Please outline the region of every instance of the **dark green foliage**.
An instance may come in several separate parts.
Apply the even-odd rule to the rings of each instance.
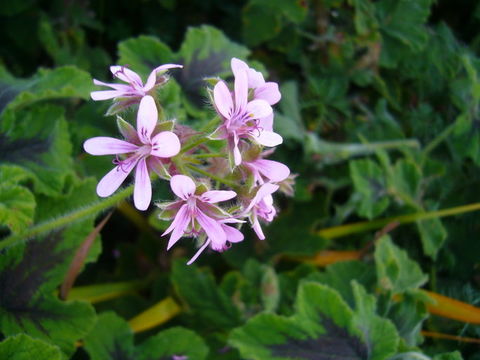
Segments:
[[[429,315],[428,308],[432,303],[422,288],[479,306],[478,212],[420,219],[419,214],[479,202],[480,172],[480,35],[480,6],[473,1],[391,0],[215,0],[73,1],[19,0],[0,3],[0,195],[0,359],[25,360],[181,360],[292,359],[478,360],[477,346],[422,336],[422,330],[479,338],[478,326]],[[96,207],[104,202],[95,193],[96,182],[111,168],[114,157],[94,157],[84,153],[83,142],[93,136],[118,136],[115,121],[102,115],[118,113],[126,122],[135,123],[136,110],[123,111],[107,102],[91,102],[89,92],[105,88],[93,85],[92,78],[114,83],[108,65],[124,65],[139,73],[144,82],[152,69],[164,63],[180,63],[184,69],[171,69],[169,83],[157,89],[161,120],[199,130],[215,117],[206,89],[220,79],[231,80],[230,58],[237,57],[263,73],[265,80],[279,82],[282,98],[275,106],[274,128],[285,140],[271,158],[286,163],[296,175],[295,196],[274,196],[278,215],[271,224],[262,224],[267,240],[259,241],[246,223],[242,228],[246,238],[221,255],[207,249],[195,265],[187,266],[184,256],[193,254],[194,242],[184,238],[168,253],[162,232],[168,226],[151,207],[147,213],[132,213],[128,202],[120,204],[89,250],[74,286],[134,281],[135,290],[99,304],[60,300],[57,295],[74,255],[105,214]],[[136,335],[126,321],[168,296],[182,306],[181,313],[160,327]],[[332,258],[353,250],[358,260],[337,262],[318,269],[312,256],[326,249]],[[327,229],[361,222],[368,227],[386,217],[390,222],[338,238]],[[154,183],[154,201],[172,200],[167,181]],[[405,224],[396,221],[408,214],[417,214]],[[4,247],[2,240],[21,239]]]

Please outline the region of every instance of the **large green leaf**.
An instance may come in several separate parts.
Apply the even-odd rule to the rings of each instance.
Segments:
[[[66,179],[72,171],[73,163],[71,158],[72,146],[70,140],[67,123],[64,117],[64,108],[54,105],[40,104],[31,107],[27,110],[15,111],[18,122],[14,128],[7,132],[0,132],[0,160],[12,164],[20,165],[29,172],[34,182],[35,191],[47,195],[54,196],[63,191]]]
[[[8,227],[12,232],[16,232],[32,224],[36,202],[34,196],[28,188],[18,184],[27,180],[31,177],[25,170],[20,167],[12,165],[0,165],[0,224]]]
[[[177,292],[187,305],[189,312],[203,322],[204,328],[227,329],[240,325],[240,312],[233,304],[232,300],[216,285],[213,275],[207,271],[201,271],[194,265],[187,266],[181,260],[177,260],[173,265],[171,278]]]
[[[211,26],[204,25],[200,27],[193,27],[188,29],[183,42],[176,56],[178,62],[184,65],[182,71],[177,72],[175,76],[188,100],[192,104],[197,107],[203,106],[205,96],[201,91],[205,86],[203,79],[207,77],[223,77],[227,76],[231,73],[230,66],[230,61],[232,57],[245,58],[249,55],[249,50],[243,46],[233,42],[226,37],[223,32]]]
[[[2,92],[4,97],[0,102],[3,107],[0,107],[0,129],[6,131],[11,129],[16,118],[16,112],[21,109],[31,105],[37,102],[55,99],[72,98],[78,98],[89,99],[89,93],[93,88],[93,84],[89,74],[73,66],[66,66],[57,68],[53,70],[45,69],[40,69],[32,78],[24,80],[22,79],[18,80],[0,71],[0,86],[4,88]],[[5,93],[8,94],[5,99]]]
[[[115,314],[116,313],[109,312],[100,314],[95,326],[85,339],[85,349],[90,356],[91,360],[132,360],[136,359],[133,341],[133,333],[126,321]]]
[[[394,293],[402,293],[410,289],[416,289],[425,283],[428,278],[422,271],[418,263],[410,259],[406,251],[400,248],[393,243],[389,236],[385,235],[377,241],[375,252],[375,260],[378,283],[383,288],[391,291]]]
[[[432,0],[383,0],[376,3],[377,12],[378,16],[383,40],[380,61],[381,65],[388,67],[395,67],[400,60],[411,53],[421,51],[426,44],[428,39],[428,32],[425,26],[424,27],[430,13],[430,7],[432,4]]]
[[[360,202],[357,211],[359,215],[371,219],[380,215],[386,210],[390,203],[387,193],[385,178],[382,168],[372,160],[368,159],[363,159],[359,160],[354,160],[349,163],[351,175],[356,193],[360,196]]]
[[[0,331],[7,335],[26,333],[38,338],[50,341],[61,347],[64,352],[69,353],[73,352],[75,341],[83,337],[93,325],[95,317],[94,310],[89,304],[76,301],[72,302],[62,302],[53,295],[54,291],[63,279],[63,274],[57,270],[70,259],[75,248],[68,249],[61,245],[62,241],[62,234],[57,232],[48,235],[42,239],[31,240],[26,244],[17,245],[6,249],[0,255]]]
[[[152,336],[138,346],[137,350],[138,356],[138,360],[159,360],[182,359],[196,359],[201,360],[206,359],[208,353],[208,349],[201,337],[200,337],[192,331],[181,327],[174,327],[161,332],[156,335]]]
[[[260,314],[249,320],[243,327],[235,329],[231,334],[229,342],[240,351],[243,358],[268,360],[305,359],[317,360],[338,359],[370,359],[375,360],[386,359],[395,353],[398,341],[398,336],[394,327],[389,321],[381,318],[374,314],[373,297],[367,297],[367,293],[357,291],[358,310],[353,312],[334,289],[318,284],[305,281],[299,288],[296,304],[296,314],[288,318],[272,314]],[[370,303],[367,307],[365,301]]]
[[[11,360],[62,360],[62,354],[59,348],[38,339],[36,339],[24,334],[20,334],[15,336],[9,337],[0,343],[0,359]]]
[[[112,312],[108,312],[100,315],[95,327],[85,339],[85,348],[90,356],[91,360],[160,360],[183,359],[196,359],[201,360],[205,359],[208,353],[208,348],[200,337],[190,330],[178,327],[168,329],[150,337],[136,347],[134,345],[134,340],[132,331],[126,321]]]

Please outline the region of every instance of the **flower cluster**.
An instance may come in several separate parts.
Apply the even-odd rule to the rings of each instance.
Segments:
[[[140,76],[126,67],[114,66],[110,68],[112,75],[127,84],[106,83],[94,80],[95,84],[109,87],[114,90],[95,91],[90,94],[93,100],[114,99],[109,114],[138,105],[136,116],[136,129],[128,122],[117,116],[117,124],[123,140],[107,137],[89,138],[84,144],[85,151],[93,155],[115,155],[115,167],[99,181],[96,194],[104,198],[114,193],[135,168],[134,203],[138,210],[148,210],[152,199],[152,178],[155,174],[161,179],[168,181],[177,200],[157,203],[161,210],[160,217],[172,222],[162,235],[170,235],[167,251],[184,236],[198,238],[199,249],[188,264],[193,262],[207,248],[221,252],[245,238],[239,228],[248,220],[260,240],[266,239],[259,221],[270,223],[276,215],[272,194],[279,190],[291,196],[293,179],[287,166],[279,162],[266,159],[283,140],[281,136],[273,131],[273,106],[282,98],[277,83],[265,81],[263,75],[239,59],[233,58],[231,64],[234,79],[232,87],[220,79],[210,91],[216,114],[217,129],[210,133],[195,132],[184,125],[175,124],[175,120],[159,119],[159,105],[156,99],[157,88],[168,81],[166,70],[183,67],[176,64],[166,64],[153,69],[144,85]],[[212,151],[209,143],[223,139],[225,147],[220,153]]]

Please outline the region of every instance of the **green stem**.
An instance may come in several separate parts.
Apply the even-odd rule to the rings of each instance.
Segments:
[[[9,236],[1,241],[0,242],[0,250],[26,240],[37,236],[43,233],[51,231],[77,221],[85,217],[92,215],[116,205],[117,203],[131,195],[135,186],[131,185],[110,197],[87,206],[62,216],[36,225],[24,231]]]
[[[358,233],[381,228],[388,224],[397,222],[401,224],[405,224],[423,220],[451,216],[468,212],[476,211],[480,210],[480,202],[467,205],[461,206],[436,211],[426,212],[421,212],[410,214],[397,216],[381,219],[377,219],[372,221],[352,223],[318,230],[316,234],[325,238],[330,239],[336,238]]]
[[[453,130],[454,130],[456,123],[454,122],[448,126],[437,136],[424,148],[423,152],[423,156],[425,157],[435,148],[448,137]]]
[[[218,158],[222,157],[225,158],[226,156],[226,154],[224,153],[208,153],[204,154],[196,154],[192,155],[193,157],[198,159],[209,158]]]
[[[221,178],[206,171],[187,163],[186,167],[198,173],[208,177],[214,180],[224,184],[232,188],[237,186],[238,185],[234,182],[223,178]]]
[[[200,138],[185,146],[181,149],[181,153],[184,153],[201,144],[210,140],[209,138],[205,136],[201,136]]]

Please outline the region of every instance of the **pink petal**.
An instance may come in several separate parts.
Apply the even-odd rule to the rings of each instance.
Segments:
[[[264,77],[263,77],[262,73],[251,68],[249,68],[247,72],[249,88],[257,89],[259,87],[263,86],[265,83]]]
[[[139,160],[137,165],[135,177],[134,198],[134,203],[136,208],[140,210],[145,210],[149,207],[152,195],[152,190],[151,183],[147,167],[145,157]]]
[[[267,196],[271,195],[273,193],[278,190],[279,186],[275,184],[269,183],[265,183],[258,189],[256,194],[253,199],[252,199],[250,204],[245,210],[245,212],[251,211],[250,210]]]
[[[248,91],[248,80],[246,71],[238,71],[235,77],[234,89],[235,93],[235,108],[237,111],[241,109],[245,109],[247,105]]]
[[[242,158],[238,145],[239,140],[237,135],[235,133],[234,135],[233,152],[234,158],[234,162],[236,166],[239,166],[241,164],[242,160]]]
[[[222,249],[226,242],[226,235],[221,226],[217,221],[207,216],[203,213],[197,210],[196,219],[200,225],[205,231],[208,237],[211,241],[212,248],[216,250]]]
[[[264,100],[253,100],[246,104],[246,111],[252,119],[258,119],[266,117],[272,114],[273,110],[269,104]]]
[[[244,235],[237,229],[233,227],[226,225],[222,224],[222,228],[224,231],[226,235],[229,242],[236,243],[240,242],[244,240]]]
[[[289,176],[290,172],[289,168],[285,165],[279,162],[270,160],[263,159],[259,159],[253,162],[254,166],[260,171],[260,173],[272,181],[275,182],[283,181],[285,179]]]
[[[105,100],[114,98],[119,97],[121,97],[124,93],[124,92],[116,90],[105,90],[101,91],[94,91],[90,93],[92,100],[97,101]]]
[[[224,81],[218,81],[214,88],[214,99],[215,105],[220,114],[227,119],[231,119],[230,118],[233,112],[233,102],[231,94],[227,86]]]
[[[140,103],[137,116],[137,129],[138,135],[141,141],[145,144],[150,144],[150,137],[157,124],[158,117],[158,113],[156,105],[154,99],[148,95],[143,97]]]
[[[273,122],[274,116],[273,111],[269,116],[259,119],[259,127],[260,127],[264,130],[269,131],[273,131]]]
[[[176,175],[171,178],[170,183],[171,188],[174,193],[179,197],[184,200],[186,200],[192,196],[195,192],[196,186],[194,182],[190,177],[183,175]]]
[[[254,96],[255,99],[260,99],[264,100],[271,105],[273,105],[280,101],[281,97],[281,94],[278,87],[278,84],[274,82],[268,82],[263,85],[255,89]]]
[[[97,193],[100,197],[107,197],[114,193],[123,182],[135,166],[138,161],[133,159],[128,158],[122,166],[117,166],[108,173],[102,178],[98,184],[96,189]]]
[[[175,68],[183,68],[183,65],[177,64],[164,64],[160,66],[159,66],[153,70],[158,74],[159,72],[160,74],[160,75],[164,72],[168,70],[168,69]]]
[[[259,222],[257,218],[255,217],[254,221],[252,225],[253,228],[256,234],[260,240],[264,240],[265,238],[265,236],[263,232]]]
[[[242,71],[248,71],[249,68],[247,64],[243,61],[237,58],[232,58],[231,61],[231,68],[233,73],[236,78],[237,76],[237,74]]]
[[[151,90],[155,85],[157,78],[157,71],[154,69],[149,75],[145,84],[143,88],[144,91],[147,92]]]
[[[124,84],[111,83],[107,83],[94,79],[93,81],[95,85],[101,86],[105,86],[113,88],[115,90],[126,92],[131,91],[131,86]]]
[[[210,238],[209,240],[208,238],[195,254],[187,263],[187,265],[191,265],[199,256],[207,247],[211,242]]]
[[[139,148],[137,146],[126,141],[113,138],[109,137],[95,137],[85,141],[83,147],[86,152],[92,155],[101,155],[122,154],[134,152]]]
[[[278,134],[271,131],[264,130],[259,132],[255,131],[251,133],[251,135],[254,139],[257,142],[262,145],[271,147],[279,145],[283,142],[283,138]]]
[[[233,191],[215,190],[211,190],[213,191],[207,191],[203,193],[200,197],[200,200],[206,202],[211,203],[215,203],[232,199],[232,198],[236,197],[237,194]]]
[[[119,65],[115,66],[110,66],[110,70],[114,76],[123,81],[131,84],[135,84],[142,87],[143,83],[139,75],[133,71],[123,66],[117,66]]]
[[[178,154],[180,150],[181,146],[180,141],[177,135],[172,132],[168,131],[163,131],[153,137],[151,141],[152,145],[151,155],[163,158],[169,158]]]
[[[183,236],[184,232],[188,225],[191,219],[190,218],[187,204],[184,204],[178,211],[173,221],[169,227],[162,235],[163,236],[171,232],[172,232],[169,241],[167,245],[167,251]]]

